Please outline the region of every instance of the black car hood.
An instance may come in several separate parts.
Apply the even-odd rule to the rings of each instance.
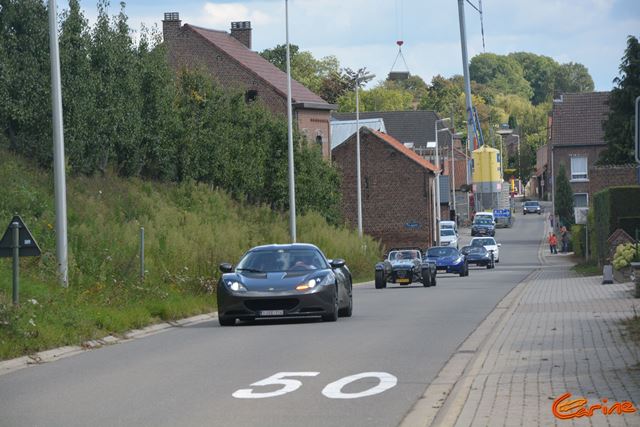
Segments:
[[[273,272],[261,273],[245,272],[231,273],[223,275],[223,281],[237,281],[241,283],[246,287],[248,291],[283,291],[294,290],[297,286],[314,278],[323,278],[332,272],[328,268],[321,270],[300,271],[282,272]]]
[[[486,259],[490,258],[490,255],[480,254],[476,254],[473,253],[466,255],[467,260],[472,261],[474,261]]]

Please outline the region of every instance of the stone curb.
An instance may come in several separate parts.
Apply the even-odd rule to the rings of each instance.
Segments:
[[[140,329],[128,331],[120,337],[110,335],[99,339],[87,341],[78,346],[65,346],[40,352],[30,355],[4,361],[0,361],[0,376],[31,366],[50,362],[72,356],[108,345],[121,343],[157,334],[177,327],[181,327],[193,325],[204,322],[217,319],[217,312],[199,315],[175,321],[156,324]]]
[[[160,323],[151,325],[141,329],[137,329],[126,332],[120,337],[110,335],[99,339],[91,340],[84,342],[78,346],[65,346],[40,352],[30,355],[2,361],[0,361],[0,376],[31,366],[54,361],[108,345],[118,344],[164,332],[174,328],[188,326],[208,321],[217,319],[217,311],[215,312],[198,315],[174,321]],[[360,286],[374,283],[371,281],[355,283],[354,286]]]

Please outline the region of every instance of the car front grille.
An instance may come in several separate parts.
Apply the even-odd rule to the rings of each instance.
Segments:
[[[276,298],[272,299],[258,299],[245,301],[244,304],[248,309],[253,311],[270,310],[290,310],[294,308],[298,303],[298,299],[294,298]]]

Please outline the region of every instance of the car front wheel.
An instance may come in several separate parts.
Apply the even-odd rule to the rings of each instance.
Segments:
[[[329,313],[322,315],[322,320],[324,321],[333,322],[337,321],[339,312],[339,307],[338,294],[337,289],[336,289],[334,297],[334,303],[333,310]]]
[[[375,288],[377,289],[381,289],[386,288],[386,279],[384,276],[384,271],[382,270],[376,270],[375,275]]]
[[[432,281],[430,269],[423,269],[422,272],[422,282],[424,287],[428,287],[432,286]]]
[[[349,295],[349,299],[348,306],[339,310],[339,316],[342,317],[350,317],[352,316],[353,308],[353,299],[352,290]]]

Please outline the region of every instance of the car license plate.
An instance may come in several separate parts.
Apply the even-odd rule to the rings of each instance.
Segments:
[[[398,278],[397,281],[399,283],[409,283],[410,281],[410,279],[408,278]]]
[[[260,316],[283,316],[284,314],[284,310],[262,310],[258,312]]]

